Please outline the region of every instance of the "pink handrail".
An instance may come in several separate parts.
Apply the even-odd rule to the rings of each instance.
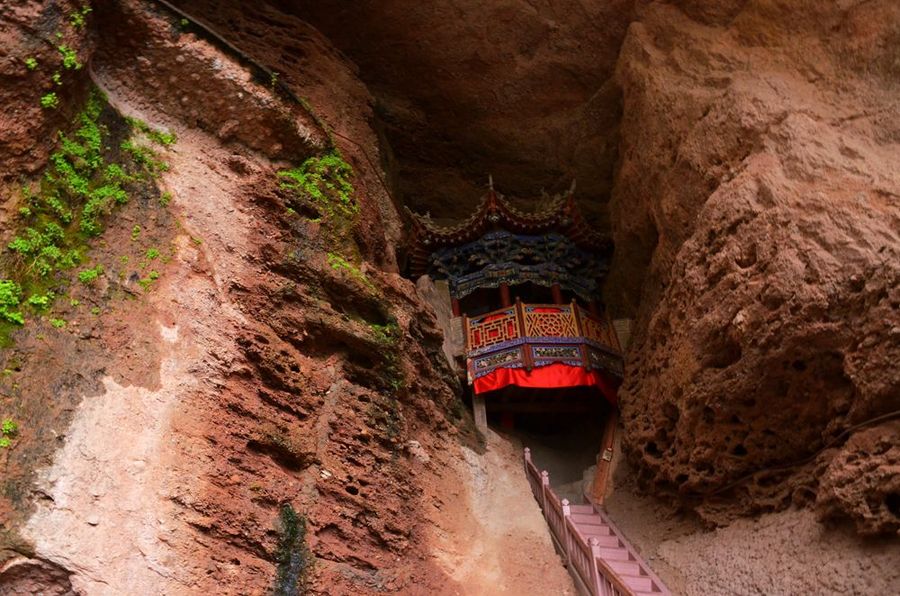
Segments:
[[[587,538],[572,518],[571,507],[567,499],[560,500],[550,486],[548,471],[539,471],[532,460],[530,448],[524,448],[524,469],[532,492],[539,505],[551,531],[551,535],[567,566],[583,591],[593,596],[633,596],[635,593],[603,557],[599,539],[595,537]],[[654,592],[660,596],[671,596],[665,586],[640,557],[603,510],[591,503],[593,512],[599,514],[601,520],[610,530],[618,545],[626,550],[631,561],[638,564],[646,579],[650,581]]]

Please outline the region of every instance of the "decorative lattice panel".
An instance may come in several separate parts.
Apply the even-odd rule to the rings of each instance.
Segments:
[[[572,337],[577,335],[577,329],[574,314],[571,308],[566,306],[553,307],[537,306],[524,306],[525,335],[529,337]]]
[[[584,311],[581,311],[581,317],[582,327],[584,335],[587,339],[595,341],[602,344],[608,344],[607,332],[604,324]]]
[[[522,361],[522,350],[519,346],[512,349],[496,352],[473,360],[473,364],[474,376],[477,378],[499,367],[512,368],[521,367]]]
[[[468,349],[471,351],[499,344],[515,339],[520,336],[515,312],[512,308],[508,310],[478,319],[469,320],[468,341]]]
[[[558,362],[563,362],[572,365],[581,366],[584,364],[580,347],[576,345],[531,345],[532,359],[535,366],[542,366]]]

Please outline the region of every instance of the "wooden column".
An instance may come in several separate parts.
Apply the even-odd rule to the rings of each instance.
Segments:
[[[609,483],[611,470],[616,427],[618,418],[618,409],[614,406],[609,414],[605,424],[601,445],[601,450],[598,456],[596,473],[591,492],[593,501],[598,505],[603,504]]]
[[[461,313],[459,301],[457,298],[451,298],[451,303],[452,313],[455,318],[461,316]]]
[[[486,412],[485,397],[477,394],[473,396],[473,408],[474,420],[476,428],[483,433],[487,433],[488,427]]]
[[[509,285],[505,283],[501,283],[499,287],[500,293],[501,302],[501,306],[505,308],[513,304],[512,303]]]
[[[552,298],[554,304],[560,305],[564,304],[563,296],[560,285],[556,283],[551,286]]]

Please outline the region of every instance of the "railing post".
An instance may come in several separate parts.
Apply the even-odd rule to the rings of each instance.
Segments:
[[[563,519],[563,525],[561,541],[562,543],[563,556],[565,564],[568,565],[570,560],[569,546],[570,542],[568,536],[568,523],[571,513],[570,504],[567,499],[562,499],[561,504]]]
[[[605,592],[602,586],[600,574],[597,560],[600,555],[599,550],[600,549],[599,540],[595,537],[591,537],[588,542],[591,553],[590,562],[591,586],[588,586],[592,593],[598,596]]]
[[[581,357],[583,369],[590,371],[592,367],[590,362],[586,340],[580,313],[580,309],[573,298],[571,305],[571,311],[574,318],[577,334],[580,338],[579,345],[579,350]]]
[[[550,487],[549,473],[545,469],[541,473],[541,507],[542,511],[546,511],[546,494]]]
[[[519,297],[517,297],[514,305],[520,336],[523,340],[522,347],[523,361],[526,371],[530,371],[534,368],[534,364],[532,355],[531,346],[528,340],[525,318],[524,307]]]
[[[464,340],[465,351],[467,355],[471,348],[470,340],[469,336],[470,330],[469,318],[464,312],[462,315],[462,320]]]

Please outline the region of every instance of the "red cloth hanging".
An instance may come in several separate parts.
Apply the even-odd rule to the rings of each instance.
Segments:
[[[562,363],[556,363],[535,368],[529,372],[523,368],[498,368],[474,381],[474,390],[476,394],[480,394],[499,389],[510,385],[533,388],[559,388],[581,386],[596,386],[610,403],[614,405],[617,403],[617,391],[618,383],[612,378],[596,370],[589,371],[579,366],[574,366]]]

